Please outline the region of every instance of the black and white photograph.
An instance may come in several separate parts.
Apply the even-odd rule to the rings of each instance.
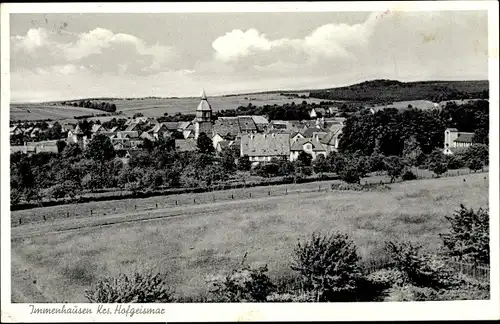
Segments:
[[[349,7],[318,2],[307,3],[253,4],[257,9],[241,3],[184,3],[181,10],[155,10],[152,3],[134,11],[124,3],[72,8],[70,3],[54,10],[2,6],[2,74],[2,302],[25,307],[23,316],[122,315],[124,320],[144,320],[141,316],[169,314],[155,304],[252,304],[295,305],[320,303],[328,310],[329,305],[412,305],[424,302],[484,301],[489,308],[498,300],[498,210],[498,68],[498,31],[490,27],[498,22],[498,4],[486,1],[446,1],[451,6],[434,9],[401,2],[383,5],[350,2]],[[16,321],[16,315],[2,312],[2,319]],[[498,305],[483,314],[499,314]]]

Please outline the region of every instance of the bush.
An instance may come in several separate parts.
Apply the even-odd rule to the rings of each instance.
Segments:
[[[490,255],[489,244],[489,213],[480,208],[476,213],[473,209],[468,209],[464,206],[460,204],[460,210],[456,211],[452,216],[445,217],[450,224],[451,228],[449,233],[440,234],[444,245],[447,249],[450,256],[456,256],[475,263],[489,264]]]
[[[404,162],[400,157],[396,156],[389,156],[384,159],[385,169],[387,173],[390,178],[390,182],[392,183],[396,180],[395,179],[402,175],[403,171],[405,167]]]
[[[442,288],[448,288],[456,286],[461,283],[459,279],[451,268],[449,268],[443,260],[432,254],[423,253],[420,246],[412,244],[408,242],[402,243],[387,242],[386,249],[393,262],[393,266],[398,270],[404,273],[407,279],[404,283],[419,287]]]
[[[316,300],[314,294],[310,293],[296,294],[284,293],[278,294],[280,293],[273,293],[267,297],[267,302],[315,302]]]
[[[402,175],[402,180],[404,181],[408,181],[417,179],[417,176],[410,170],[406,170]]]
[[[427,163],[428,169],[436,174],[437,177],[446,172],[448,168],[448,165],[445,156],[440,149],[436,149],[429,155]]]
[[[463,161],[460,157],[458,157],[455,155],[446,155],[447,167],[447,168],[451,170],[455,170],[463,168],[465,165]]]
[[[124,274],[115,278],[109,277],[104,278],[98,281],[96,285],[89,290],[85,292],[85,296],[89,302],[94,303],[164,303],[173,301],[172,294],[159,274],[155,274],[149,273],[145,275],[135,273],[130,277]]]
[[[389,289],[387,293],[387,296],[384,301],[396,302],[413,301],[427,301],[438,300],[438,292],[434,289],[426,287],[418,287],[411,285],[405,285],[403,286],[396,286]]]
[[[358,286],[363,277],[356,247],[353,242],[347,235],[338,233],[324,236],[319,234],[313,233],[311,238],[303,244],[299,242],[294,251],[294,257],[293,264],[291,268],[299,273],[305,291],[314,292],[317,301],[350,301],[355,299]]]
[[[234,269],[230,275],[215,277],[210,280],[211,288],[210,293],[212,297],[210,301],[217,302],[262,302],[266,301],[268,296],[274,291],[275,287],[267,275],[267,265],[261,267],[253,268],[246,265],[236,269]]]

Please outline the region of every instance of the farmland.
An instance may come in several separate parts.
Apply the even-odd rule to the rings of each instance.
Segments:
[[[462,203],[475,209],[488,206],[488,187],[487,172],[456,177],[422,180],[393,184],[390,191],[358,192],[347,191],[295,193],[284,196],[261,197],[252,199],[200,204],[182,208],[182,215],[137,222],[129,222],[106,226],[97,226],[50,234],[50,228],[44,228],[46,234],[38,236],[22,236],[12,239],[12,274],[13,302],[36,301],[54,302],[58,301],[85,302],[84,291],[98,276],[148,269],[158,270],[166,274],[168,282],[181,296],[204,294],[206,290],[205,278],[228,270],[239,262],[246,252],[248,263],[268,263],[271,276],[277,277],[289,274],[289,256],[297,240],[315,231],[343,230],[351,234],[365,260],[381,258],[383,241],[392,238],[403,238],[413,241],[425,242],[427,249],[436,250],[439,243],[438,233],[445,231],[447,226],[444,216],[452,213]],[[168,209],[155,211],[166,216],[174,210]]]
[[[150,117],[155,117],[162,116],[167,113],[172,115],[179,112],[185,114],[190,114],[194,112],[199,102],[199,97],[194,97],[190,98],[145,98],[123,99],[106,99],[106,101],[117,106],[117,113],[122,113],[125,117],[132,116],[137,113],[141,113],[145,116]],[[85,108],[46,104],[11,104],[11,120],[60,119],[69,118],[82,115],[103,114],[104,111]],[[280,105],[293,102],[299,103],[304,100],[310,103],[314,102],[319,103],[321,99],[305,99],[282,96],[278,93],[263,93],[261,94],[251,94],[210,97],[208,98],[214,111],[234,109],[242,105],[246,106],[250,103],[255,106],[270,105],[276,104]]]
[[[78,107],[44,104],[37,104],[32,103],[28,104],[10,104],[10,119],[13,120],[29,121],[49,119],[58,120],[83,116],[103,114],[104,112],[100,110]]]

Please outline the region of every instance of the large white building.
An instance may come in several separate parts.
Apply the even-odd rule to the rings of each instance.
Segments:
[[[474,133],[466,132],[460,132],[455,128],[446,128],[444,135],[444,149],[443,153],[448,155],[457,153],[457,152],[465,149],[473,144],[473,139]]]

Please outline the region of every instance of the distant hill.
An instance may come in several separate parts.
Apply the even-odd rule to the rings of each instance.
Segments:
[[[358,84],[342,87],[309,91],[310,97],[314,98],[330,100],[338,100],[359,101],[375,103],[390,103],[398,101],[427,100],[434,102],[440,102],[446,100],[455,100],[477,98],[487,99],[489,96],[489,84],[487,80],[482,81],[431,81],[409,82],[403,82],[392,80],[374,80],[363,82]]]

